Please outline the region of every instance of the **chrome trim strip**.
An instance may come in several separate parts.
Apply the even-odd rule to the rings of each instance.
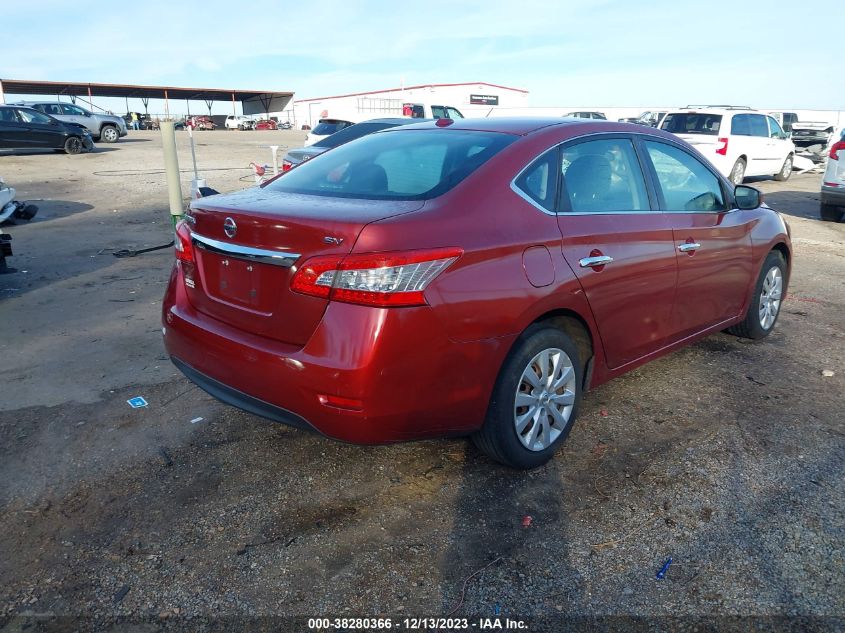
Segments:
[[[636,130],[627,130],[625,131],[585,132],[569,138],[545,149],[529,160],[510,182],[510,187],[516,194],[547,215],[563,217],[570,216],[601,215],[656,214],[681,213],[710,213],[715,214],[732,212],[738,210],[735,206],[729,209],[708,211],[669,210],[653,209],[633,211],[601,211],[579,212],[568,211],[550,212],[541,206],[517,186],[516,182],[527,169],[539,158],[548,151],[587,137],[594,136],[621,135],[628,137],[637,137],[656,140],[675,147],[689,154],[688,148],[678,143],[673,139],[640,132]],[[716,169],[707,169],[722,182],[729,182]],[[644,179],[648,179],[647,175],[643,172]]]
[[[521,175],[533,162],[539,156],[532,159],[531,163],[521,170],[517,176],[511,181],[510,186],[511,190],[513,191],[527,202],[539,210],[546,215],[555,216],[559,215],[559,214],[546,209],[537,203],[534,199],[529,196],[518,187],[515,182]]]
[[[292,266],[301,256],[300,254],[287,252],[273,251],[224,242],[203,236],[192,232],[192,242],[200,248],[224,256],[274,265],[287,268]]]

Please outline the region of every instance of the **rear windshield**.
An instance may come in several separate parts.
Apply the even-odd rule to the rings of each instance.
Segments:
[[[345,121],[340,121],[333,120],[329,121],[322,121],[312,130],[312,134],[319,135],[330,135],[351,125],[351,124]]]
[[[694,134],[717,135],[719,131],[722,119],[722,115],[707,113],[668,113],[660,127],[664,130],[676,134]]]
[[[336,147],[350,141],[372,133],[381,130],[396,126],[397,124],[393,123],[375,122],[372,123],[364,122],[347,127],[314,144],[315,147],[330,148]]]
[[[275,191],[344,198],[398,200],[425,200],[441,195],[459,183],[495,154],[515,140],[516,136],[498,133],[458,130],[431,129],[427,130],[403,130],[368,135],[313,158],[268,184],[266,188]]]

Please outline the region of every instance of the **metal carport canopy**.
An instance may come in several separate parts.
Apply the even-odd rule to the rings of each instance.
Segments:
[[[5,93],[27,95],[58,95],[100,97],[116,97],[148,99],[155,98],[167,101],[174,99],[213,101],[241,101],[244,114],[256,114],[283,110],[293,96],[293,92],[176,87],[172,86],[154,86],[119,84],[81,83],[0,79],[0,97]]]

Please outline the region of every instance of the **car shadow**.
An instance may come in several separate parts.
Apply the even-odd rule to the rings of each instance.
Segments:
[[[90,210],[93,206],[84,202],[45,199],[25,199],[19,198],[20,202],[33,204],[38,207],[38,212],[36,216],[30,220],[24,220],[11,218],[1,224],[4,227],[24,226],[37,224],[55,219],[67,217]]]
[[[779,212],[789,216],[821,221],[819,213],[820,199],[820,193],[813,194],[805,192],[784,190],[764,193],[764,202],[773,209]]]
[[[471,441],[467,441],[457,497],[454,504],[453,526],[440,561],[442,617],[469,618],[471,622],[479,618],[537,618],[559,613],[557,606],[569,613],[571,605],[577,604],[581,585],[579,572],[569,565],[567,495],[564,460],[556,459],[533,471],[518,471],[497,464],[482,454]],[[556,587],[552,595],[531,594],[530,587],[536,574],[548,581],[553,577]],[[521,593],[520,586],[525,589],[526,600],[516,604],[509,602],[505,596]]]

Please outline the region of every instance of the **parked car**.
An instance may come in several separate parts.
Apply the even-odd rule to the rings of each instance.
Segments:
[[[309,131],[304,141],[304,146],[308,147],[345,128],[355,124],[353,121],[345,119],[327,118],[322,118],[314,128]]]
[[[282,171],[288,171],[293,167],[328,150],[369,134],[386,129],[420,122],[420,119],[413,119],[401,118],[389,118],[375,119],[355,124],[335,133],[308,147],[293,149],[289,150],[283,158]]]
[[[775,180],[784,181],[791,176],[795,145],[773,117],[746,107],[703,107],[668,112],[660,127],[690,143],[735,184],[741,184],[746,176],[774,176]]]
[[[248,117],[240,115],[231,115],[226,117],[224,125],[226,130],[252,130],[255,126],[255,121]]]
[[[600,112],[584,111],[579,111],[577,112],[571,112],[564,115],[566,117],[581,118],[585,119],[602,120],[606,120],[606,115]]]
[[[120,116],[108,114],[96,114],[74,104],[56,101],[26,101],[14,105],[26,105],[61,121],[78,124],[88,129],[93,140],[111,143],[115,143],[122,137],[128,135],[126,121]]]
[[[845,215],[845,127],[840,131],[838,140],[833,143],[829,151],[826,169],[822,181],[820,203],[820,215],[823,220],[837,222],[841,221]]]
[[[403,116],[420,119],[447,119],[454,120],[463,119],[464,115],[455,107],[443,105],[434,105],[423,103],[403,103]]]
[[[192,129],[201,130],[215,130],[216,125],[210,117],[206,116],[191,116],[186,119],[185,126]]]
[[[278,129],[283,130],[288,130],[292,129],[292,123],[289,121],[284,121],[282,122],[278,122],[277,125]]]
[[[275,121],[271,119],[265,119],[256,121],[254,130],[277,130],[278,127]]]
[[[94,149],[94,144],[88,129],[80,125],[59,120],[29,107],[23,106],[0,104],[0,149],[30,149],[37,148],[61,150],[68,154],[76,154]]]
[[[792,123],[792,140],[795,146],[797,154],[808,158],[818,164],[825,162],[832,144],[838,140],[837,132],[839,128],[833,123],[821,121],[814,122],[800,121]]]
[[[645,111],[636,117],[624,118],[618,120],[622,122],[632,123],[652,127],[659,127],[667,113],[664,111]]]
[[[192,201],[188,221],[177,225],[176,261],[163,302],[163,341],[175,365],[195,383],[223,401],[268,418],[350,442],[367,444],[471,433],[479,447],[494,459],[517,468],[536,467],[549,459],[573,427],[583,391],[707,335],[727,328],[736,335],[760,340],[773,330],[787,286],[792,252],[788,226],[780,215],[764,205],[756,188],[732,185],[689,144],[663,131],[614,123],[545,119],[485,119],[408,125],[370,134],[324,153],[259,188]]]

